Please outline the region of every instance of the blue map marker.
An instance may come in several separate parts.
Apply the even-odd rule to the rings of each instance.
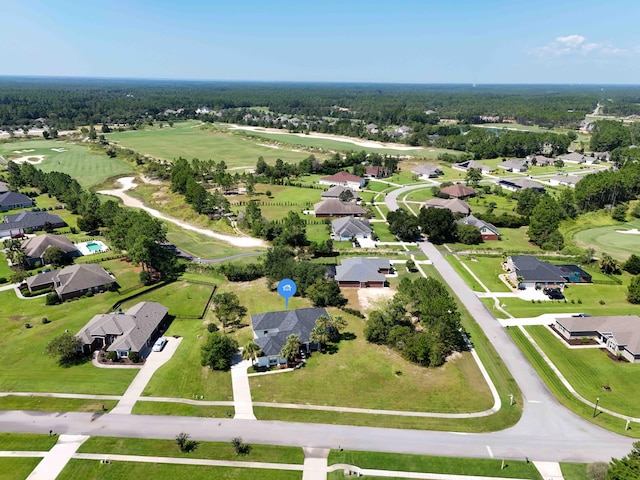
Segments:
[[[293,297],[297,291],[297,287],[294,281],[290,279],[286,278],[281,280],[278,284],[277,288],[278,294],[284,298],[285,300],[286,309],[288,310],[288,306],[289,298]]]

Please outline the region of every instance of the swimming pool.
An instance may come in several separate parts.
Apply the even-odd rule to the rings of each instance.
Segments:
[[[99,244],[95,242],[89,242],[85,244],[87,249],[91,252],[94,253],[98,252],[102,250],[102,246]]]
[[[83,242],[76,244],[76,246],[82,255],[90,255],[103,252],[108,251],[108,247],[100,240],[92,240]]]

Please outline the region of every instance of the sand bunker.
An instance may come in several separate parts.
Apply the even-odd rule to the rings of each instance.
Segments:
[[[68,151],[64,148],[59,147],[61,148],[51,148],[52,151],[60,153]]]
[[[23,163],[27,162],[33,164],[38,164],[43,162],[45,158],[45,155],[27,155],[29,156],[24,156],[12,159],[10,160],[16,163]]]
[[[626,230],[616,230],[616,233],[629,234],[640,234],[640,231],[636,228],[632,228],[634,229]]]

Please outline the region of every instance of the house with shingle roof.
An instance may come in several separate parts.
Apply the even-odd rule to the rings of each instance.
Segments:
[[[365,215],[368,212],[354,202],[343,202],[335,198],[330,198],[314,204],[314,213],[317,218],[332,217],[344,217],[351,216],[356,217]]]
[[[365,186],[366,181],[365,179],[345,171],[340,171],[335,174],[319,179],[318,183],[322,185],[330,185],[332,186],[337,185],[347,187],[356,190],[360,189]]]
[[[540,166],[550,166],[555,164],[556,159],[554,158],[548,157],[544,155],[531,155],[526,157],[526,160],[533,165]]]
[[[109,352],[116,352],[118,358],[127,358],[130,352],[140,353],[151,347],[161,331],[165,331],[168,325],[168,308],[158,302],[141,302],[128,309],[125,313],[121,312],[95,315],[75,336],[83,343],[83,352],[88,353],[105,348]]]
[[[363,219],[351,217],[344,217],[332,221],[332,238],[339,241],[347,241],[356,238],[370,238],[373,231],[368,220],[367,219]]]
[[[336,272],[335,279],[338,283],[340,287],[356,287],[360,288],[367,287],[386,287],[386,275],[391,272],[391,265],[389,259],[377,258],[354,257],[344,259],[339,266],[336,267]]]
[[[411,172],[417,175],[422,179],[436,178],[444,173],[440,167],[433,164],[426,163],[417,166],[412,169]]]
[[[325,308],[305,308],[292,310],[269,312],[251,316],[251,320],[255,343],[261,348],[261,355],[257,358],[258,366],[267,367],[286,364],[286,360],[280,356],[280,352],[285,344],[289,335],[296,334],[307,350],[317,349],[317,344],[311,342],[310,337],[317,319],[323,316],[331,318]]]
[[[474,189],[458,183],[453,185],[448,186],[441,189],[440,192],[447,195],[452,198],[459,198],[461,199],[473,196],[477,194],[477,191]]]
[[[483,240],[498,240],[500,234],[498,228],[492,224],[479,219],[472,215],[469,215],[455,222],[459,225],[471,225],[479,229]]]
[[[522,160],[516,159],[511,159],[506,161],[505,161],[498,164],[497,167],[505,170],[509,172],[525,172],[528,167],[526,162]]]
[[[452,168],[463,171],[466,171],[470,169],[477,169],[481,170],[482,174],[486,174],[494,172],[495,168],[492,167],[479,162],[475,160],[463,161],[465,162],[453,163]]]
[[[35,264],[36,261],[40,261],[44,265],[43,256],[46,250],[52,247],[57,247],[70,257],[78,256],[80,254],[76,246],[68,239],[61,235],[45,234],[30,238],[24,241],[21,246],[26,255],[28,260],[31,265]]]
[[[55,270],[42,272],[36,275],[27,278],[26,283],[29,290],[32,293],[49,288],[53,288],[61,300],[65,300],[82,296],[89,292],[94,293],[103,292],[109,289],[116,281],[114,277],[98,264],[78,264]]]
[[[7,183],[0,181],[0,194],[2,194],[7,192],[10,190],[10,186]]]
[[[13,235],[25,233],[27,231],[42,231],[48,223],[53,228],[61,228],[68,225],[58,216],[42,211],[38,212],[24,211],[20,213],[5,215],[3,222],[0,222],[0,238]]]
[[[614,355],[621,356],[632,363],[640,362],[640,317],[636,315],[627,315],[625,316],[604,316],[582,317],[571,317],[557,318],[554,327],[561,335],[568,339],[574,339],[591,338],[603,345]]]
[[[23,208],[27,208],[31,207],[35,204],[32,199],[26,195],[16,192],[8,191],[4,193],[0,193],[0,211],[5,211]]]
[[[427,200],[424,205],[425,208],[433,207],[434,208],[444,208],[450,210],[454,214],[462,215],[465,216],[470,214],[471,210],[470,206],[462,200],[456,198],[446,199],[436,198],[432,198],[434,199]]]
[[[510,271],[509,276],[512,283],[520,288],[534,288],[538,290],[546,288],[556,288],[563,289],[567,280],[564,275],[565,273],[559,266],[546,262],[541,261],[535,257],[530,255],[510,256],[506,264]],[[523,280],[518,283],[518,276]]]
[[[391,174],[390,170],[386,167],[382,166],[366,166],[365,169],[365,178],[382,178],[387,177]]]
[[[343,192],[347,191],[351,192],[353,200],[359,198],[355,191],[348,187],[337,185],[332,187],[325,191],[321,194],[321,198],[324,199],[333,198],[338,199]]]
[[[516,179],[501,179],[498,183],[499,186],[505,189],[512,191],[518,191],[528,189],[532,189],[537,190],[543,193],[545,192],[545,187],[535,181],[528,178],[518,178]]]
[[[594,156],[594,157],[577,152],[570,152],[570,153],[563,155],[558,156],[558,160],[559,159],[565,162],[583,164],[592,164],[600,160]]]
[[[581,177],[573,175],[554,175],[549,179],[549,183],[554,186],[558,185],[562,186],[575,187],[577,183],[581,180]]]

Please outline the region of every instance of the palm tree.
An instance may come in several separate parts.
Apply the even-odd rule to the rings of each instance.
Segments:
[[[312,330],[310,334],[310,342],[318,343],[321,351],[323,350],[323,346],[327,343],[329,339],[329,335],[327,330],[323,326],[316,323],[315,327]]]
[[[293,363],[298,355],[301,344],[302,346],[299,336],[295,334],[290,334],[287,338],[285,343],[280,352],[280,356],[286,359],[288,364]]]
[[[616,260],[609,255],[604,252],[600,260],[600,268],[603,273],[608,274],[616,274],[620,273],[620,266]]]
[[[242,354],[243,360],[251,360],[253,366],[257,358],[260,355],[261,351],[260,347],[253,341],[249,341],[248,343],[243,346]]]

